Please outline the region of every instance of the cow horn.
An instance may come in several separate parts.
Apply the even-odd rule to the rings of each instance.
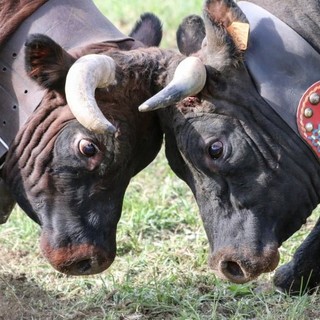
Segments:
[[[205,84],[206,80],[206,70],[204,65],[200,59],[196,57],[188,57],[182,60],[176,69],[172,81],[163,89],[154,96],[139,106],[139,111],[143,112],[147,111],[151,111],[156,109],[163,108],[178,102],[187,97],[198,94],[203,88]]]
[[[116,66],[114,60],[108,56],[93,54],[80,57],[70,68],[67,75],[65,89],[67,102],[75,118],[86,128],[91,131],[98,133],[103,133],[107,131],[113,133],[117,130],[105,117],[97,105],[95,98],[95,88],[102,88],[115,83],[115,72]]]

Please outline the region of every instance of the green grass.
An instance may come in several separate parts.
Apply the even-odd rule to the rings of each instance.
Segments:
[[[317,294],[291,297],[278,293],[272,285],[272,273],[264,275],[257,280],[245,285],[235,285],[217,279],[207,265],[208,251],[208,243],[198,213],[198,209],[190,191],[169,169],[162,151],[155,162],[133,179],[127,191],[122,216],[118,229],[118,255],[111,268],[99,275],[83,277],[69,277],[55,272],[41,255],[38,242],[40,228],[17,208],[11,216],[8,222],[0,227],[0,320],[31,319],[126,319],[130,320],[143,319],[256,319],[320,319],[320,302]],[[146,11],[156,12],[163,21],[167,41],[163,46],[174,47],[175,30],[181,18],[190,13],[199,13],[202,5],[200,1],[180,1],[164,0],[158,3],[150,0],[140,1],[102,1],[97,2],[111,20],[125,32],[129,30],[140,13]],[[288,262],[319,214],[316,210],[309,223],[281,247],[281,263]]]

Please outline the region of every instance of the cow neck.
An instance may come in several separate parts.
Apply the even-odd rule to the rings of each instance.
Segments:
[[[1,98],[0,111],[0,160],[2,160],[19,129],[26,121],[42,100],[45,91],[27,76],[25,69],[24,44],[28,36],[35,33],[41,33],[50,37],[67,50],[97,42],[113,42],[134,41],[133,39],[122,34],[97,8],[91,0],[50,0],[39,7],[36,11],[23,21],[19,27],[1,47],[0,52],[1,75],[0,80],[0,94]]]
[[[315,97],[320,94],[320,55],[312,46],[290,27],[267,11],[256,5],[245,1],[241,1],[237,3],[248,19],[250,26],[250,35],[248,47],[245,53],[245,62],[248,70],[261,96],[278,114],[291,128],[314,152],[319,159],[320,155],[320,108],[319,99]]]

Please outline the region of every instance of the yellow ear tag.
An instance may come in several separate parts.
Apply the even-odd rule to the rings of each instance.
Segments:
[[[249,24],[247,23],[238,22],[234,22],[227,28],[227,32],[229,33],[238,49],[243,51],[247,49],[248,40],[249,34]]]

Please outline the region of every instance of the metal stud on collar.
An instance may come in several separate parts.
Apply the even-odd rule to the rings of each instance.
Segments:
[[[311,118],[313,115],[313,110],[310,108],[306,108],[304,111],[304,116],[307,118]]]
[[[320,159],[320,80],[308,88],[300,100],[299,105],[297,111],[297,123],[299,132],[301,136],[305,141],[309,145]]]
[[[310,95],[308,99],[309,101],[312,105],[317,105],[320,101],[320,97],[318,93],[315,92],[311,94]]]

